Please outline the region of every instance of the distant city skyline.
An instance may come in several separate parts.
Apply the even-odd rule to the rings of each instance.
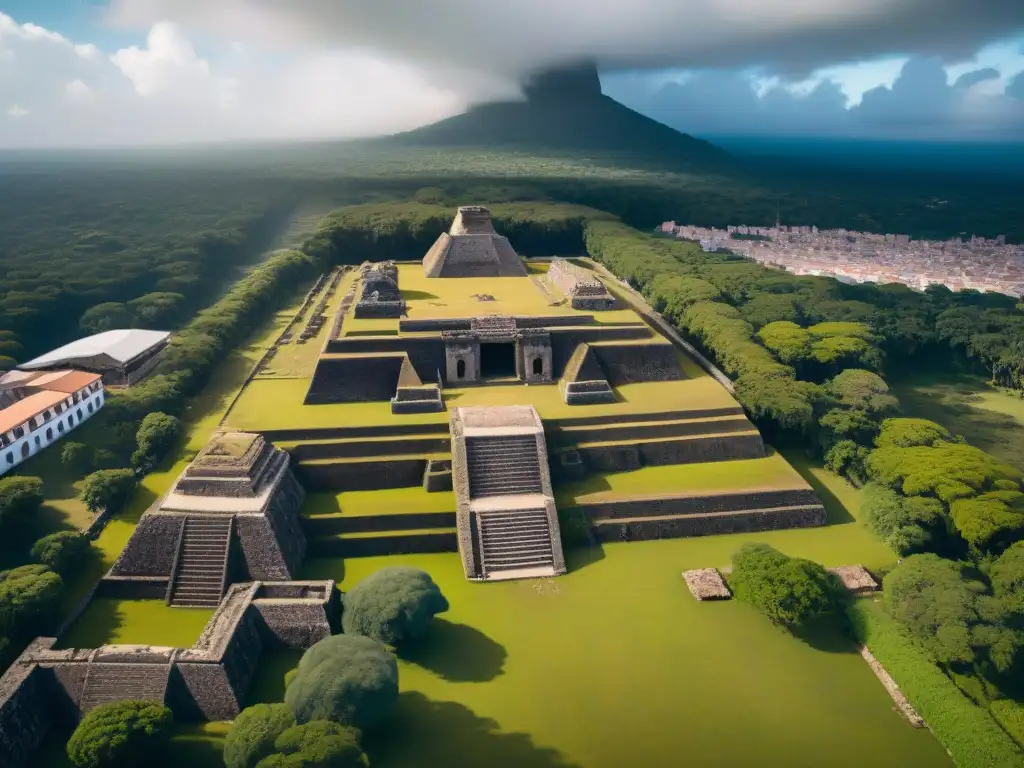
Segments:
[[[452,115],[481,100],[514,96],[518,79],[532,69],[584,57],[600,62],[605,93],[682,131],[698,135],[748,133],[1024,141],[1024,3],[948,0],[920,0],[816,0],[811,11],[804,0],[766,0],[740,14],[735,0],[612,0],[597,7],[583,0],[524,0],[492,7],[467,0],[438,0],[422,7],[377,0],[351,0],[342,4],[286,2],[282,0],[0,0],[0,147],[139,144],[255,138],[345,138],[397,132]]]
[[[881,234],[842,229],[819,230],[815,225],[786,226],[779,223],[771,227],[732,225],[722,229],[677,224],[670,220],[659,227],[660,232],[679,238],[698,242],[708,252],[726,249],[764,265],[779,268],[797,275],[831,276],[851,282],[900,283],[922,291],[930,285],[943,285],[952,290],[974,289],[1024,297],[1024,245],[1006,243],[1006,236],[957,238],[939,241],[912,238],[905,234]],[[742,239],[733,235],[744,236],[769,239]]]

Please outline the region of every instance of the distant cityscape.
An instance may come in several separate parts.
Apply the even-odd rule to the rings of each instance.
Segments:
[[[778,224],[773,227],[733,226],[721,229],[682,225],[671,221],[661,224],[660,232],[696,242],[707,252],[726,249],[765,265],[780,268],[794,274],[830,276],[848,282],[901,283],[921,290],[933,284],[942,284],[955,291],[966,289],[996,292],[1019,297],[1024,296],[1024,246],[1007,244],[1004,234],[992,239],[972,236],[968,241],[957,237],[947,241],[913,240],[907,235],[879,234],[840,229],[820,230],[815,226],[787,226]]]

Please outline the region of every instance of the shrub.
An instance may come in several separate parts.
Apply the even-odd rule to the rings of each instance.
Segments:
[[[367,637],[338,635],[320,640],[304,653],[285,693],[285,699],[300,724],[318,720],[328,720],[365,729],[377,723],[393,709],[398,699],[398,671],[396,659],[383,645]]]
[[[305,724],[293,726],[279,735],[274,744],[274,753],[259,762],[258,768],[367,768],[369,763],[360,746],[360,733],[355,729],[325,720],[316,720]]]
[[[172,721],[172,712],[156,701],[116,701],[98,707],[84,716],[67,744],[67,755],[73,764],[82,768],[129,768],[142,765],[157,755],[167,738]]]
[[[964,696],[950,678],[935,665],[924,650],[905,629],[886,615],[877,604],[867,601],[849,601],[848,612],[857,639],[868,647],[882,665],[894,678],[901,690],[960,768],[1009,768],[1020,765],[1022,752],[986,711],[977,706]]]
[[[33,558],[40,563],[61,574],[65,574],[78,566],[84,559],[90,550],[91,542],[87,537],[75,531],[60,531],[40,538],[33,546],[31,552]]]
[[[941,558],[934,554],[921,554],[908,557],[895,569],[884,577],[883,586],[886,598],[893,616],[942,664],[971,664],[976,660],[972,641],[972,629],[981,622],[978,613],[978,596],[985,590],[982,584],[965,580],[960,563]]]
[[[295,718],[288,705],[281,703],[269,704],[261,703],[244,709],[236,718],[224,742],[223,757],[225,768],[254,768],[263,759],[275,751],[274,742],[284,732],[295,725]]]
[[[19,525],[28,521],[39,508],[44,500],[42,479],[34,477],[12,476],[0,478],[0,530],[13,525]]]
[[[789,626],[798,626],[832,610],[835,594],[829,575],[822,566],[807,560],[789,557],[767,545],[754,543],[742,546],[732,558],[733,570],[729,580],[736,598],[749,603],[764,613],[774,622]]]
[[[136,449],[132,455],[131,462],[136,469],[144,473],[152,470],[160,460],[174,444],[180,431],[180,423],[177,418],[160,412],[154,412],[146,415],[142,421],[136,433]]]
[[[94,334],[115,329],[128,327],[130,323],[130,314],[124,305],[116,302],[106,302],[89,308],[81,317],[79,325],[82,330],[88,334]]]
[[[932,540],[932,531],[943,523],[943,511],[941,503],[936,500],[919,497],[904,497],[888,488],[876,483],[869,483],[864,490],[860,506],[861,518],[867,528],[900,555],[924,551],[929,548]]]
[[[363,635],[384,643],[395,644],[420,636],[427,631],[435,614],[447,611],[449,604],[429,575],[424,571],[408,567],[395,566],[383,568],[364,579],[344,595],[343,629],[346,634]]]
[[[879,448],[892,447],[906,448],[918,446],[931,446],[937,443],[950,440],[950,433],[942,426],[929,420],[914,418],[891,418],[885,420],[882,424],[881,430],[875,442]]]
[[[55,608],[63,587],[61,577],[43,565],[27,565],[0,572],[0,635],[26,637],[48,621]]]
[[[109,470],[99,470],[86,477],[83,486],[81,496],[88,509],[95,513],[105,509],[115,513],[120,510],[134,492],[137,482],[135,475],[130,469],[113,469]]]

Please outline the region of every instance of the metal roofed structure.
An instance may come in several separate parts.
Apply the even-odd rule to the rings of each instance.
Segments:
[[[137,382],[146,376],[158,362],[160,352],[166,347],[170,332],[136,329],[117,329],[79,339],[18,366],[22,371],[36,371],[71,367],[101,374],[106,385],[129,385]]]

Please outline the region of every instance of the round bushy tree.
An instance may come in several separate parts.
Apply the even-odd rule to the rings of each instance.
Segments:
[[[91,544],[89,539],[77,531],[60,531],[40,538],[32,547],[31,554],[36,561],[48,567],[57,573],[64,574],[73,569],[82,561],[90,550]]]
[[[418,569],[400,566],[381,568],[360,582],[344,595],[343,629],[346,634],[365,636],[384,643],[394,644],[423,635],[431,624],[434,615],[448,610],[450,605],[428,573]]]
[[[369,763],[360,746],[360,734],[358,730],[329,721],[317,720],[289,728],[276,739],[273,753],[259,762],[257,768],[367,768]]]
[[[295,725],[295,717],[288,705],[281,703],[269,704],[261,703],[244,709],[236,719],[224,742],[223,758],[226,768],[254,768],[265,757],[275,752],[275,740],[283,733]]]
[[[798,558],[791,558],[767,545],[761,544],[748,544],[741,547],[732,558],[733,569],[729,582],[737,599],[750,603],[765,614],[774,622],[789,626],[799,626],[814,618],[830,611],[833,607],[834,589],[824,568],[816,563]]]
[[[398,671],[396,659],[383,645],[367,637],[344,635],[335,635],[317,642],[304,653],[285,693],[285,700],[300,724],[318,720],[328,720],[363,729],[371,727],[392,710],[398,699]]]
[[[95,708],[84,716],[67,744],[67,754],[72,763],[80,768],[131,768],[144,764],[159,752],[167,738],[172,721],[172,711],[158,702],[127,700],[114,702]]]
[[[97,470],[86,477],[82,488],[81,497],[89,510],[95,513],[106,509],[114,511],[119,511],[131,496],[137,484],[136,478],[132,470],[126,469],[112,469],[110,470]]]

